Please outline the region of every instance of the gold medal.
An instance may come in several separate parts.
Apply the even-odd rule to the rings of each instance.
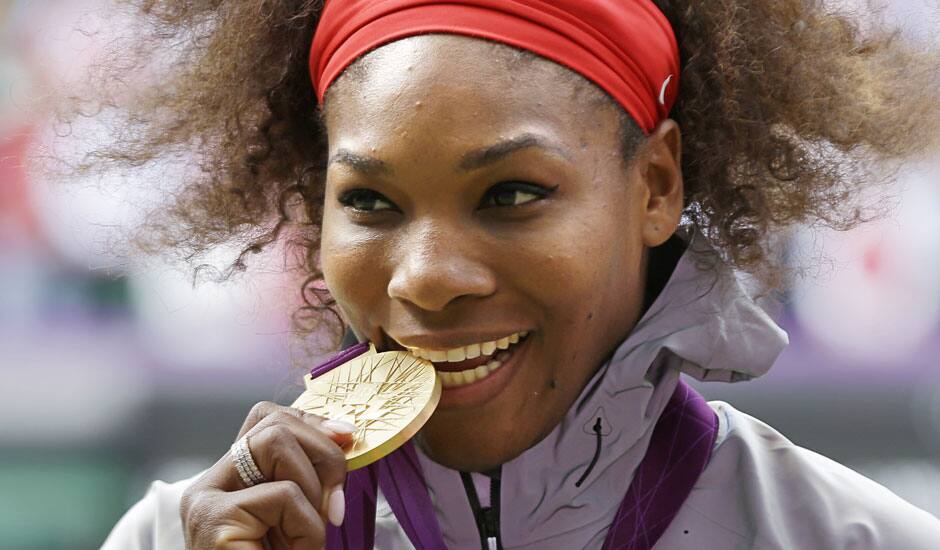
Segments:
[[[391,453],[415,435],[430,417],[437,405],[441,394],[441,384],[432,363],[403,351],[377,353],[373,345],[368,351],[314,379],[308,373],[305,377],[306,390],[291,406],[309,413],[332,419],[349,417],[356,427],[352,444],[345,448],[347,469],[351,471],[368,465]]]

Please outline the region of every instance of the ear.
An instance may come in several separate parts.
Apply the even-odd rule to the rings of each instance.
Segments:
[[[637,157],[639,170],[642,181],[645,186],[644,193],[646,200],[642,231],[643,243],[648,247],[655,247],[661,245],[673,235],[679,224],[684,204],[684,188],[681,167],[681,133],[678,125],[673,119],[667,119],[660,124],[647,139]]]

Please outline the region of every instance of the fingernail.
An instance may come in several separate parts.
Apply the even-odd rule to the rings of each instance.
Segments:
[[[339,434],[353,434],[356,430],[356,426],[349,422],[342,420],[327,420],[322,423],[323,426],[332,431]]]
[[[338,487],[332,491],[329,498],[328,517],[330,523],[337,527],[341,526],[343,522],[345,514],[345,496],[342,488]]]

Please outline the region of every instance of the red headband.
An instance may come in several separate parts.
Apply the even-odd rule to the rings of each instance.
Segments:
[[[484,38],[530,51],[572,69],[603,89],[628,112],[648,135],[668,115],[678,92],[679,56],[674,33],[667,19],[650,0],[452,0],[448,1],[416,0],[328,0],[322,14],[310,51],[310,74],[320,103],[326,91],[345,68],[360,56],[381,45],[409,36],[431,33],[451,33]]]

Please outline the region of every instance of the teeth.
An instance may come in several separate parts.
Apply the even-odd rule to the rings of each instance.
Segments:
[[[459,372],[463,377],[463,384],[469,384],[477,380],[475,369],[469,369]]]
[[[479,357],[481,354],[481,344],[473,344],[469,346],[466,346],[466,358],[471,359]]]
[[[513,344],[517,343],[527,335],[527,331],[515,333],[497,340],[475,344],[447,350],[430,350],[419,348],[409,348],[411,352],[416,356],[436,363],[445,362],[460,362],[469,359],[473,359],[481,356],[489,356],[494,354],[498,350],[506,350]]]
[[[458,385],[458,380],[457,375],[460,373],[448,372],[439,372],[438,374],[444,387],[452,387]],[[462,376],[460,379],[462,380]]]
[[[485,365],[482,365],[475,368],[456,372],[450,372],[438,371],[438,375],[444,388],[449,388],[458,387],[472,383],[476,381],[481,380],[502,366],[502,362],[494,359],[490,361]]]

